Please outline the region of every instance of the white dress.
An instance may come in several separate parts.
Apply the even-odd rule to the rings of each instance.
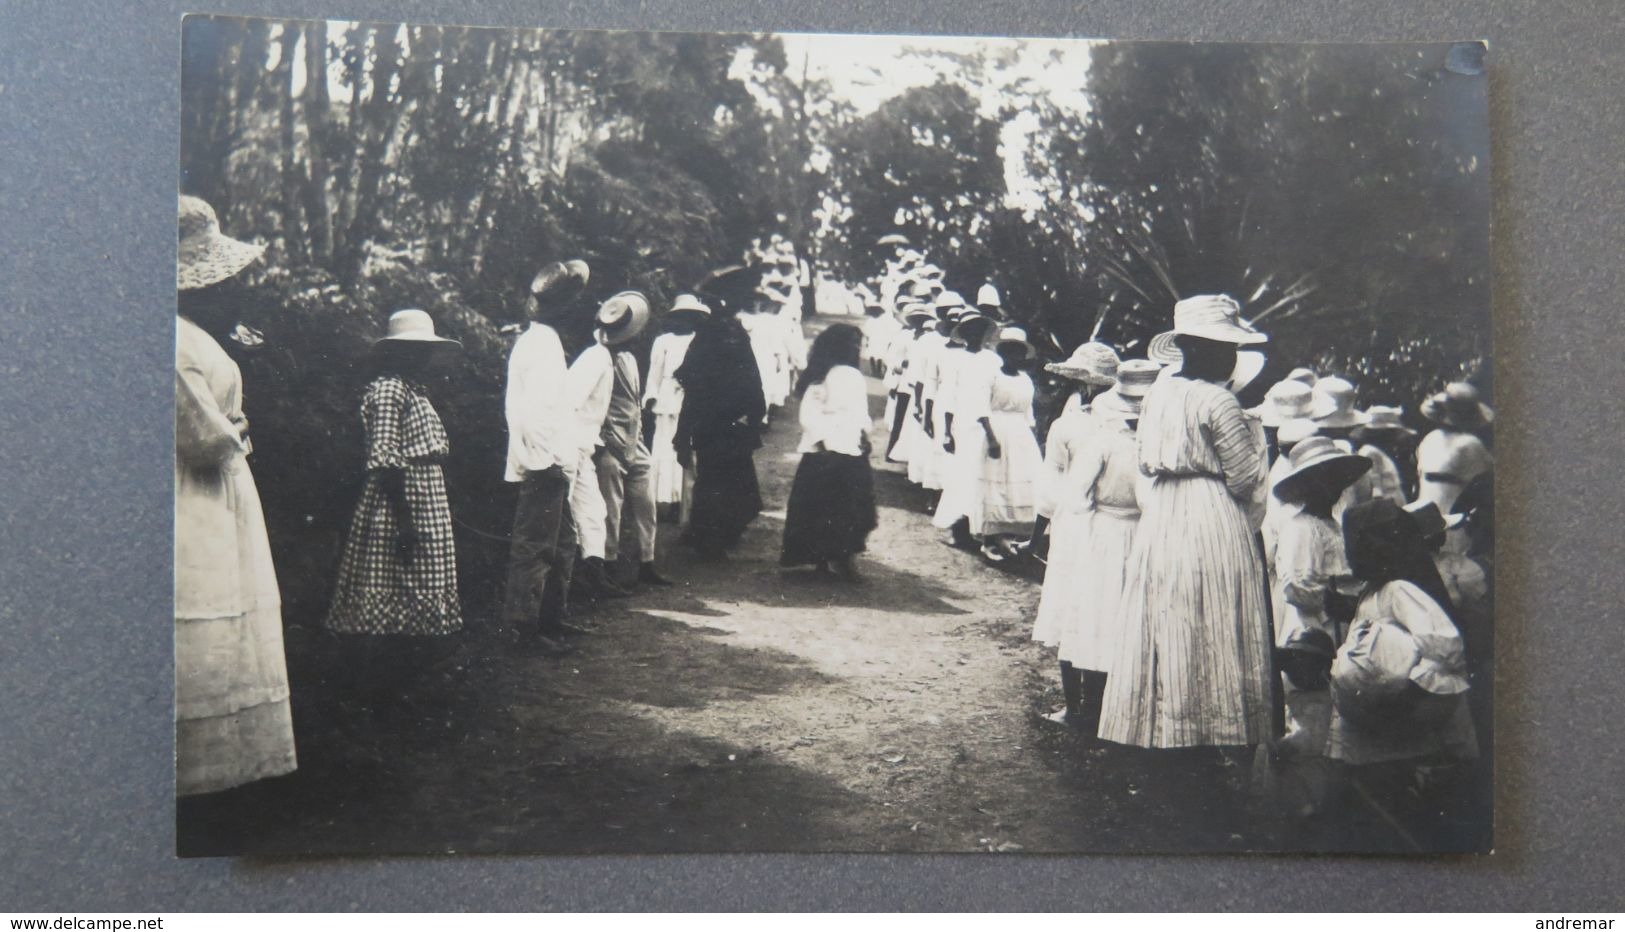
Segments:
[[[923,412],[926,402],[934,399],[939,375],[940,350],[946,345],[946,339],[939,333],[928,331],[913,342],[908,352],[905,377],[910,386],[911,395],[917,391],[919,397],[917,401],[911,397],[911,408]],[[899,444],[906,452],[909,482],[930,489],[940,489],[935,470],[937,440],[925,433],[924,422],[910,413],[904,428],[904,438]]]
[[[1485,443],[1472,433],[1440,427],[1426,435],[1417,447],[1418,499],[1435,503],[1443,514],[1449,514],[1459,496],[1469,482],[1493,468],[1493,456]],[[1465,553],[1469,544],[1465,529],[1458,528],[1448,531],[1444,550],[1454,553]]]
[[[674,443],[683,395],[682,387],[673,376],[682,363],[693,339],[693,334],[666,333],[656,338],[651,348],[650,367],[644,394],[644,404],[652,403],[655,421],[651,451],[651,480],[656,502],[662,504],[679,503],[684,500],[685,472],[678,461]]]
[[[246,458],[250,446],[239,437],[236,421],[242,417],[242,384],[239,368],[212,337],[188,320],[178,318],[176,372],[175,553],[175,633],[176,794],[210,793],[295,770],[296,764],[278,587],[259,498]]]
[[[1043,468],[1043,457],[1034,432],[1036,423],[1033,411],[1034,384],[1024,371],[1009,376],[1001,371],[994,375],[989,407],[989,421],[993,435],[1001,447],[1001,456],[995,460],[988,455],[985,441],[979,445],[980,511],[970,514],[973,534],[1028,534],[1037,516],[1038,486]]]
[[[1098,419],[1086,412],[1066,416],[1060,437],[1052,429],[1051,442],[1061,441],[1065,449],[1057,455],[1065,459],[1064,479],[1055,502],[1049,555],[1033,638],[1058,648],[1058,658],[1078,668],[1112,674],[1120,651],[1122,628],[1118,610],[1127,566],[1139,520],[1139,499],[1144,481],[1138,469],[1134,432],[1122,421]]]
[[[1264,569],[1252,521],[1254,510],[1262,511],[1262,486],[1267,472],[1262,427],[1243,412],[1234,395],[1221,386],[1171,375],[1155,383],[1144,400],[1137,438],[1140,469],[1153,479],[1142,497],[1142,514],[1129,562],[1119,614],[1123,645],[1106,686],[1099,734],[1106,740],[1148,748],[1257,744],[1268,736],[1270,719],[1270,651]]]
[[[945,440],[947,431],[946,416],[952,413],[954,449],[951,453],[942,448],[941,484],[943,492],[932,519],[935,526],[946,530],[963,518],[970,521],[972,534],[980,534],[979,526],[983,523],[983,500],[982,465],[986,457],[987,433],[979,422],[983,418],[991,418],[995,379],[1002,364],[997,354],[985,349],[973,353],[962,347],[951,347],[945,351],[939,385],[939,405],[943,407],[943,428],[937,432],[939,439]]]

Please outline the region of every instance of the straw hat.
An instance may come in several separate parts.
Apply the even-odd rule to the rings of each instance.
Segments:
[[[1446,386],[1444,390],[1428,398],[1421,406],[1422,416],[1445,426],[1465,430],[1479,429],[1493,423],[1494,411],[1481,402],[1478,390],[1467,382],[1455,382]]]
[[[1002,308],[1001,298],[998,289],[991,283],[984,283],[978,290],[976,298],[976,305],[980,307]]]
[[[1262,373],[1267,361],[1262,352],[1242,350],[1237,352],[1235,364],[1226,384],[1230,391],[1238,393]],[[1177,331],[1166,331],[1155,336],[1149,341],[1147,353],[1149,359],[1167,368],[1171,374],[1179,372],[1183,362],[1183,354],[1176,344]]]
[[[578,259],[565,262],[552,262],[544,266],[530,282],[530,294],[543,307],[562,307],[578,296],[590,278],[590,269],[584,261]]]
[[[1173,336],[1186,335],[1241,346],[1267,342],[1269,337],[1241,318],[1239,303],[1227,295],[1198,295],[1178,301],[1174,308],[1174,328],[1152,340],[1153,347],[1161,341],[1164,353],[1172,347]],[[1151,358],[1157,361],[1172,364],[1152,353]]]
[[[1460,526],[1465,519],[1465,515],[1456,513],[1446,515],[1441,512],[1436,503],[1423,500],[1404,505],[1404,510],[1411,516],[1423,538],[1428,539]]]
[[[1290,455],[1291,471],[1275,483],[1274,488],[1276,496],[1286,501],[1300,497],[1312,481],[1323,481],[1338,489],[1345,488],[1371,469],[1372,463],[1366,457],[1347,452],[1330,438],[1317,436],[1304,439],[1294,446]]]
[[[1036,349],[1028,339],[1026,331],[1021,327],[1008,326],[1000,329],[995,346],[995,351],[1007,345],[1022,347],[1024,359],[1032,359],[1036,354]]]
[[[388,319],[386,335],[374,342],[374,349],[385,349],[406,344],[433,344],[442,349],[461,348],[461,342],[436,335],[433,319],[427,312],[417,309],[404,309],[393,312]]]
[[[1355,428],[1351,435],[1357,439],[1384,432],[1394,432],[1413,437],[1417,432],[1402,422],[1403,409],[1398,407],[1374,405],[1365,412],[1366,422],[1362,425]]]
[[[1161,366],[1149,360],[1130,359],[1122,362],[1116,370],[1116,386],[1111,392],[1137,402],[1145,396],[1157,380],[1162,370]]]
[[[1047,371],[1072,380],[1099,386],[1109,386],[1117,383],[1120,361],[1118,354],[1111,346],[1100,342],[1087,342],[1076,348],[1066,361],[1045,365]]]
[[[684,312],[707,316],[711,314],[711,310],[694,295],[690,293],[682,293],[676,297],[668,313],[673,314]]]
[[[623,291],[606,300],[598,309],[595,319],[598,335],[608,345],[613,346],[622,344],[638,336],[647,324],[650,314],[650,308],[647,298],[637,291]]]
[[[1326,377],[1318,380],[1312,388],[1313,402],[1310,414],[1323,428],[1342,428],[1359,426],[1366,423],[1366,416],[1355,408],[1355,386],[1346,380],[1338,377]]]
[[[1239,351],[1232,373],[1227,382],[1227,386],[1231,392],[1238,393],[1252,383],[1262,372],[1266,363],[1265,353],[1253,351]]]
[[[265,247],[233,239],[223,234],[214,209],[201,198],[180,194],[178,204],[177,286],[181,291],[203,288],[236,275],[263,254]]]
[[[1312,391],[1308,385],[1289,378],[1276,383],[1267,391],[1263,403],[1247,412],[1257,417],[1265,427],[1278,428],[1288,420],[1308,417],[1312,406]]]

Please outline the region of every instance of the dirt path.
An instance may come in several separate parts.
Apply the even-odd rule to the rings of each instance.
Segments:
[[[776,566],[784,503],[796,463],[794,412],[781,417],[756,457],[767,506],[733,559],[719,564],[697,562],[662,524],[662,565],[679,586],[597,606],[583,615],[598,633],[578,639],[580,653],[559,660],[528,655],[513,636],[473,616],[453,655],[429,673],[402,677],[391,700],[360,705],[345,699],[354,672],[331,638],[303,625],[288,634],[302,756],[300,772],[260,789],[246,847],[261,854],[471,851],[918,851],[1239,850],[1271,844],[1242,814],[1243,765],[1211,752],[1174,758],[1097,745],[1038,719],[1060,702],[1050,655],[1027,639],[1039,587],[944,545],[923,512],[921,495],[891,468],[877,478],[882,516],[864,563],[867,584],[850,588]],[[884,401],[872,382],[876,417]]]

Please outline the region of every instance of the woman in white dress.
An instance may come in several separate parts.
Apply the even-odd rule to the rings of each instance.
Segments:
[[[1225,386],[1235,368],[1237,347],[1268,339],[1239,318],[1239,305],[1228,296],[1201,296],[1180,301],[1174,311],[1176,340],[1183,355],[1180,372],[1160,378],[1146,395],[1137,432],[1140,470],[1150,477],[1119,611],[1123,645],[1106,685],[1099,735],[1113,742],[1151,748],[1257,744],[1268,736],[1271,716],[1269,619],[1266,614],[1265,572],[1255,536],[1267,466],[1262,429]]]
[[[710,309],[691,293],[677,296],[667,315],[669,330],[653,340],[643,402],[647,413],[644,423],[653,427],[650,442],[652,482],[657,506],[668,512],[668,519],[685,522],[693,481],[692,471],[684,469],[678,461],[674,443],[678,419],[682,409],[683,389],[673,375],[682,364],[699,322],[710,316]]]
[[[939,386],[941,357],[949,342],[947,335],[952,326],[952,320],[934,311],[934,328],[921,335],[912,346],[908,356],[907,372],[913,390],[911,423],[904,425],[908,438],[908,477],[910,482],[930,491],[940,491],[937,420],[935,408]]]
[[[933,526],[951,531],[950,545],[972,551],[979,546],[971,527],[972,516],[980,516],[982,486],[980,480],[982,459],[989,455],[998,457],[998,446],[991,427],[991,400],[994,380],[1002,364],[997,354],[982,345],[995,326],[992,320],[972,311],[959,315],[953,331],[953,342],[943,351],[936,408],[940,424],[941,494],[933,513]]]
[[[990,441],[972,451],[977,454],[977,509],[968,514],[970,534],[981,539],[983,556],[992,562],[1001,562],[1015,555],[1010,545],[1013,539],[1029,537],[1037,515],[1038,486],[1043,468],[1043,457],[1034,432],[1036,421],[1033,410],[1034,383],[1024,368],[1036,353],[1022,328],[1008,327],[1000,331],[993,350],[1001,365],[993,375],[987,408]]]
[[[1065,490],[1056,506],[1053,528],[1055,542],[1046,571],[1034,637],[1058,648],[1065,707],[1048,717],[1051,721],[1075,724],[1092,734],[1099,716],[1101,694],[1118,658],[1122,628],[1118,609],[1140,513],[1139,501],[1143,479],[1138,467],[1135,430],[1142,400],[1161,368],[1148,360],[1129,360],[1118,369],[1118,387],[1097,397],[1087,415],[1092,424],[1069,449]],[[1086,698],[1091,717],[1082,710]]]
[[[1424,437],[1417,448],[1418,500],[1432,502],[1445,514],[1451,514],[1457,498],[1472,480],[1494,469],[1493,455],[1482,436],[1493,423],[1494,412],[1480,401],[1478,390],[1464,381],[1452,384],[1422,403],[1421,414],[1439,426]],[[1465,553],[1468,541],[1464,532],[1454,529],[1448,533],[1445,550],[1455,553]]]
[[[1060,414],[1051,422],[1044,445],[1044,466],[1039,479],[1037,510],[1032,532],[1023,549],[1041,559],[1048,560],[1055,545],[1055,532],[1049,526],[1066,488],[1065,477],[1071,457],[1094,423],[1088,416],[1090,402],[1099,393],[1115,385],[1120,360],[1116,351],[1105,343],[1089,342],[1079,346],[1066,361],[1047,365],[1046,370],[1074,382],[1078,387],[1067,395]],[[1053,646],[1055,641],[1040,637],[1035,633],[1035,639]]]
[[[210,206],[196,197],[179,197],[178,309],[176,354],[175,571],[175,639],[176,793],[183,798],[211,794],[295,770],[296,764],[278,587],[259,496],[246,458],[251,454],[240,370],[202,325],[221,325],[231,311],[228,281],[260,256],[262,248],[225,237]]]

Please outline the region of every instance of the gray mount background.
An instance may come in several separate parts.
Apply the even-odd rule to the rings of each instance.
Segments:
[[[1620,94],[1622,7],[1562,0],[1119,0],[967,3],[931,8],[918,0],[604,0],[556,2],[315,0],[59,2],[0,2],[0,647],[0,910],[851,909],[1621,909],[1624,763],[1620,534],[1625,497],[1625,432],[1620,431],[1621,218],[1625,216],[1625,95]],[[1272,857],[779,856],[414,858],[291,862],[172,859],[170,596],[173,217],[177,165],[179,18],[190,12],[491,25],[730,31],[851,31],[1267,41],[1490,40],[1491,48],[1500,539],[1498,852],[1491,857],[1441,860]]]

